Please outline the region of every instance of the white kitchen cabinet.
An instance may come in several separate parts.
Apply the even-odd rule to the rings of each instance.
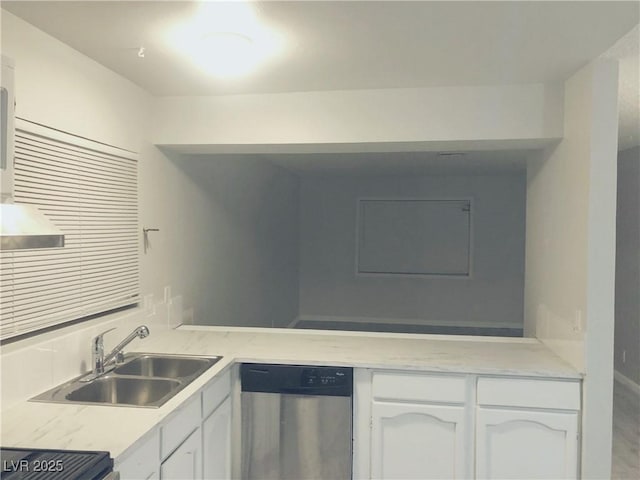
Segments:
[[[198,428],[161,464],[161,480],[200,480],[202,477],[202,453],[200,429]]]
[[[484,479],[577,479],[578,452],[579,442],[578,430],[580,403],[580,382],[538,379],[483,377],[478,379],[476,425],[476,477]]]
[[[371,459],[371,477],[383,479],[428,479],[465,478],[468,472],[467,457],[465,450],[466,422],[465,408],[461,406],[435,405],[425,405],[409,403],[384,403],[374,402],[372,408]]]
[[[481,408],[477,411],[476,466],[476,477],[484,479],[575,479],[577,475],[578,441],[578,412],[557,412],[541,410],[514,410]]]
[[[553,379],[501,376],[463,375],[381,370],[355,369],[354,374],[354,479],[430,479],[472,478],[485,479],[577,479],[581,398],[580,381],[576,379]]]
[[[199,427],[202,419],[200,395],[194,395],[191,399],[171,414],[169,418],[165,420],[161,426],[161,432],[160,457],[163,460],[170,454],[194,431]]]
[[[149,432],[148,437],[139,445],[128,451],[120,458],[116,459],[115,470],[118,471],[122,480],[193,479],[230,479],[231,441],[231,372],[225,372],[211,381],[172,412]]]
[[[473,431],[470,417],[472,410],[468,405],[467,399],[471,386],[467,377],[463,375],[444,375],[415,372],[373,371],[358,369],[354,372],[355,386],[354,411],[354,478],[399,479],[425,479],[468,478],[471,473],[471,460],[466,452],[472,440]]]
[[[229,396],[203,421],[202,428],[203,456],[203,478],[209,480],[221,480],[230,478],[231,458],[231,398]]]
[[[119,472],[121,480],[157,480],[160,478],[159,459],[159,446],[160,442],[159,433],[156,429],[148,439],[147,439],[132,452],[121,462],[116,463],[115,470]]]

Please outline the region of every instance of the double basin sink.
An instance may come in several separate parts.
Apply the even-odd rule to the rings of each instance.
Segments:
[[[114,406],[160,407],[223,357],[210,357],[175,355],[164,355],[140,353],[126,354],[123,362],[108,373],[87,381],[86,374],[32,398],[33,401],[61,403],[99,404]]]

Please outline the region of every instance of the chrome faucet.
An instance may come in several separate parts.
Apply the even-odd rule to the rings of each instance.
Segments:
[[[90,381],[100,376],[105,373],[105,369],[113,360],[114,366],[122,362],[124,358],[123,349],[128,344],[137,337],[142,339],[148,336],[150,332],[147,326],[140,325],[115,347],[110,353],[105,356],[104,351],[104,345],[103,336],[116,328],[111,328],[97,335],[92,341],[91,349],[92,357],[92,372],[86,377],[80,381],[86,382]]]

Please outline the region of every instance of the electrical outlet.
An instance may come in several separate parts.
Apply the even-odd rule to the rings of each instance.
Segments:
[[[622,350],[622,362],[623,364],[626,363],[626,350]]]
[[[194,310],[193,308],[189,308],[184,310],[183,315],[183,324],[190,325],[194,324]]]
[[[153,298],[153,294],[148,294],[143,296],[143,310],[148,311],[152,310],[154,301]]]
[[[168,304],[169,302],[170,304],[171,294],[171,286],[165,286],[164,289],[164,303]]]
[[[583,322],[582,313],[581,309],[577,309],[575,313],[575,315],[573,327],[573,331],[577,333],[583,332],[584,331],[584,327]]]

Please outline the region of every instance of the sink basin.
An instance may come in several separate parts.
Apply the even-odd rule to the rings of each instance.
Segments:
[[[174,390],[180,388],[181,384],[179,381],[164,379],[136,378],[117,377],[108,375],[98,378],[66,395],[66,399],[78,402],[120,404],[140,406],[150,406],[160,402]]]
[[[39,395],[31,399],[32,401],[62,403],[75,403],[100,405],[136,407],[160,407],[188,385],[205,371],[219,361],[222,357],[208,357],[138,353],[125,354],[124,362],[105,374],[89,380],[85,374]]]
[[[208,358],[194,358],[174,356],[165,356],[145,354],[135,358],[116,368],[113,372],[119,375],[127,375],[180,379],[197,375],[205,370],[218,361],[220,357]]]

